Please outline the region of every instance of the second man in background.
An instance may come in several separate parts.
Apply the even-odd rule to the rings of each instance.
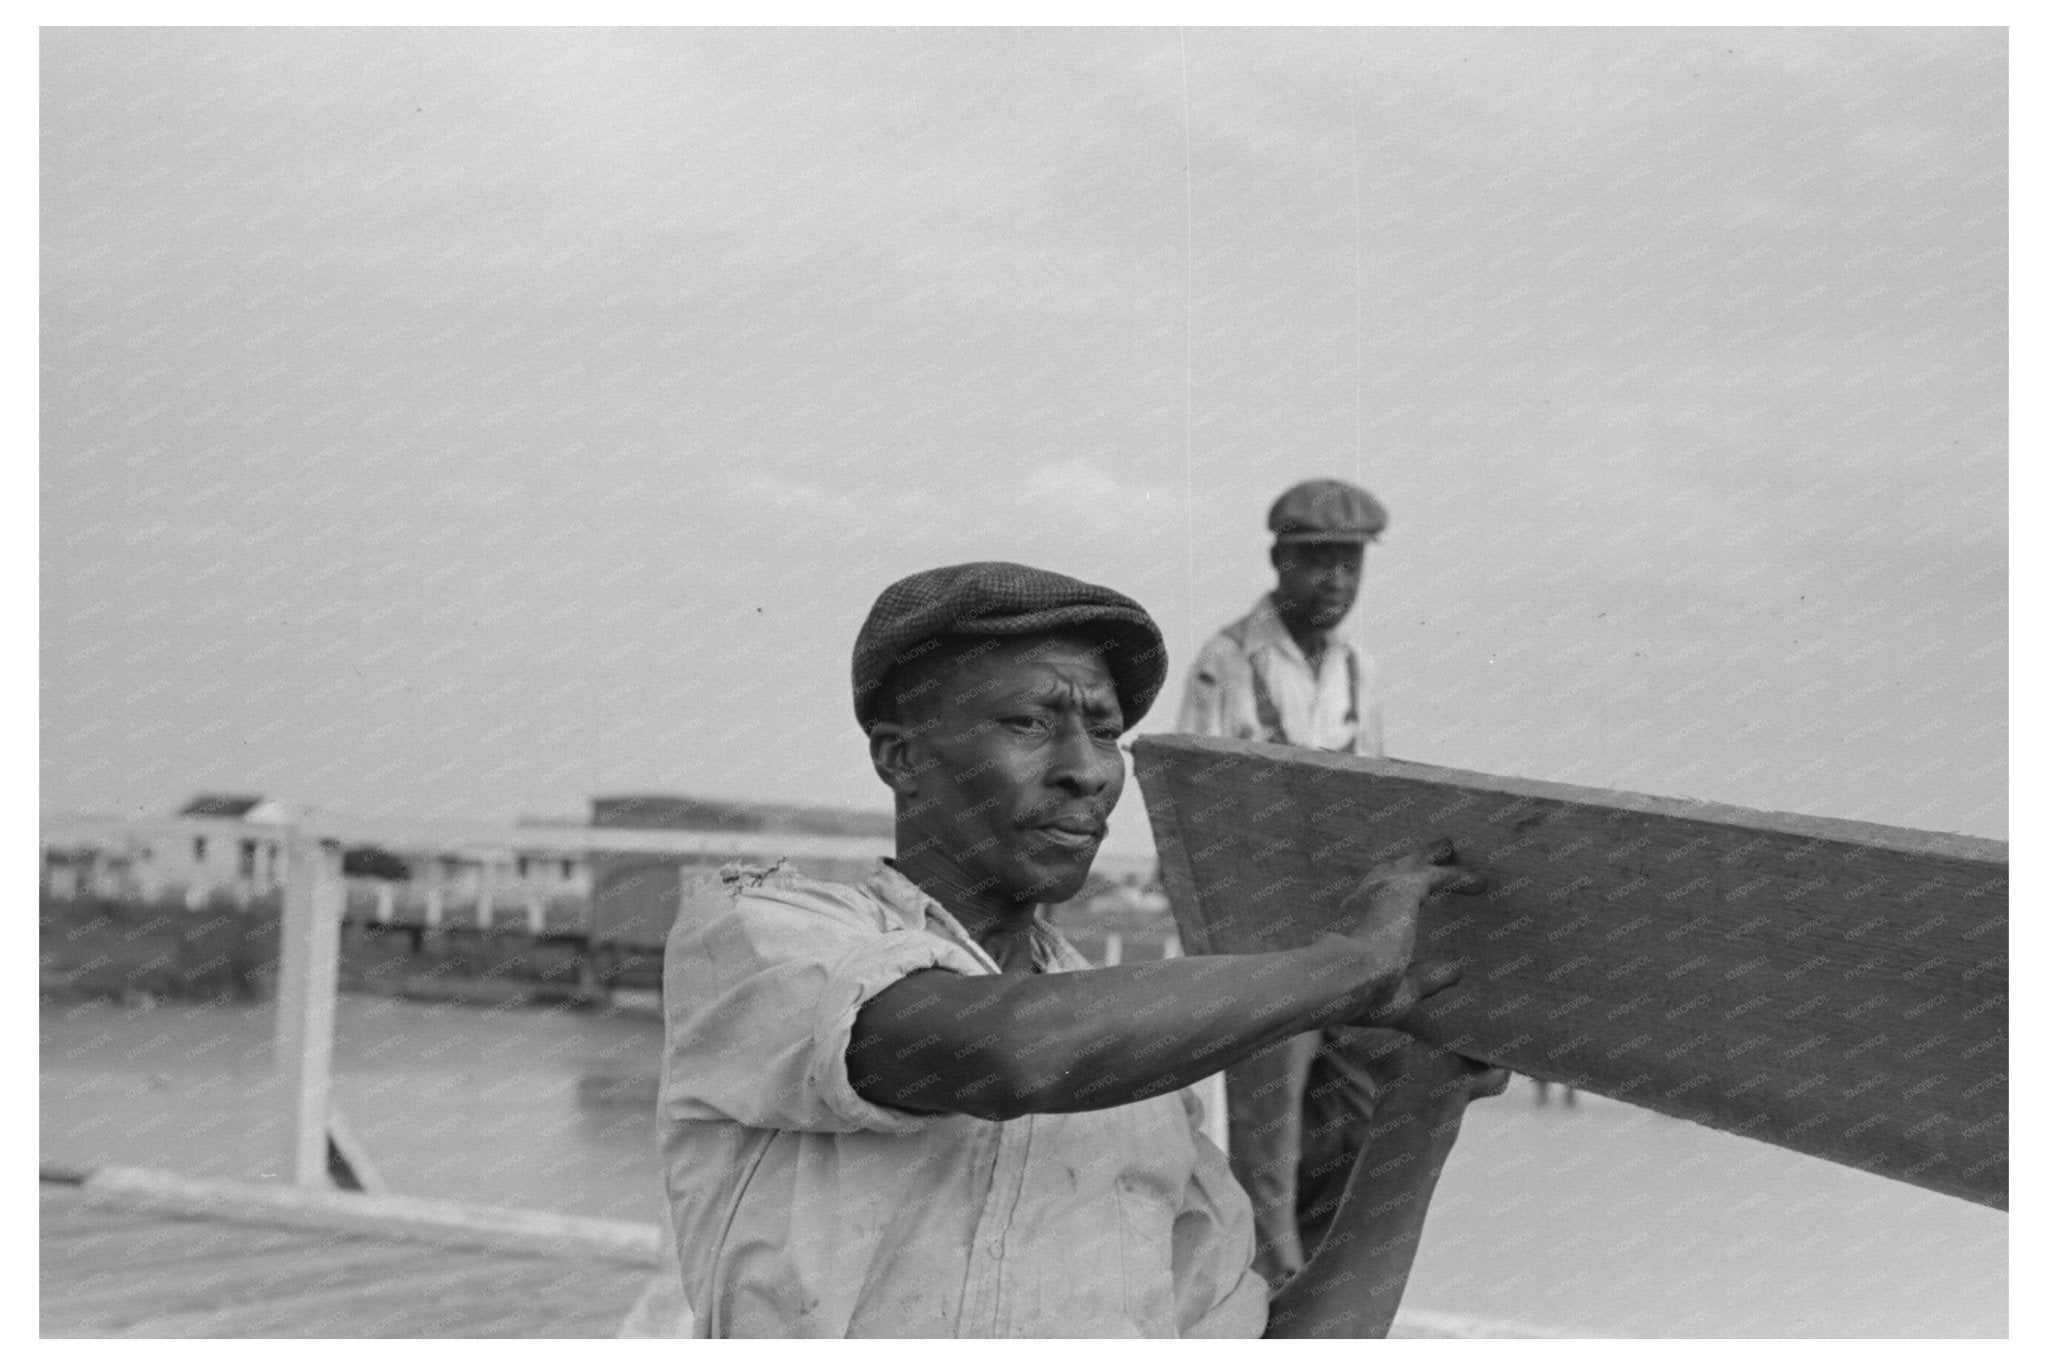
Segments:
[[[1183,732],[1383,757],[1380,710],[1373,662],[1335,632],[1357,601],[1367,548],[1387,526],[1387,511],[1369,492],[1338,480],[1312,480],[1286,490],[1268,511],[1276,589],[1206,643],[1191,668],[1177,727]],[[1349,1029],[1304,1032],[1248,1059],[1227,1072],[1229,1158],[1233,1171],[1253,1200],[1258,1243],[1255,1267],[1276,1287],[1301,1268],[1327,1231],[1351,1169],[1361,1151],[1378,1089],[1370,1073],[1368,1050],[1374,1033]]]

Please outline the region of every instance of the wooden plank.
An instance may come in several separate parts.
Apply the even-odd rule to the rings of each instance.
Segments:
[[[519,1337],[613,1336],[631,1309],[646,1275],[614,1264],[527,1260],[496,1265],[469,1286],[445,1286],[429,1299],[410,1304],[392,1328],[410,1333],[454,1336]]]
[[[288,1251],[257,1251],[253,1236],[248,1255],[221,1254],[189,1260],[125,1259],[117,1251],[97,1262],[44,1267],[41,1299],[44,1334],[109,1334],[156,1317],[216,1310],[224,1305],[259,1302],[307,1288],[355,1282],[405,1284],[445,1262],[446,1254],[414,1242],[390,1246],[362,1240],[327,1238],[322,1245],[301,1246]],[[247,1234],[259,1230],[222,1225]]]
[[[1421,952],[1464,962],[1463,982],[1435,999],[1413,1031],[1465,1053],[1690,1120],[2003,1209],[2007,1203],[2007,848],[1993,841],[1190,736],[1156,736],[1134,746],[1169,897],[1190,952],[1247,952],[1306,944],[1335,921],[1341,900],[1375,861],[1446,836],[1494,882],[1485,896],[1447,899],[1426,922]]]
[[[449,1335],[509,1338],[609,1338],[615,1336],[631,1311],[641,1286],[639,1280],[589,1269],[572,1278],[531,1286],[514,1304],[501,1301],[477,1307],[495,1307],[494,1316],[469,1318],[449,1312]]]
[[[402,1233],[392,1238],[206,1221],[149,1210],[90,1204],[86,1190],[68,1186],[55,1194],[44,1188],[45,1224],[63,1226],[72,1211],[127,1220],[125,1247],[97,1229],[99,1256],[44,1257],[41,1326],[43,1336],[518,1337],[612,1336],[647,1278],[641,1265],[585,1258],[585,1249],[571,1242],[571,1256],[430,1246]]]
[[[659,1264],[659,1230],[653,1225],[399,1195],[313,1190],[190,1178],[135,1168],[101,1167],[81,1187],[87,1197],[98,1204],[201,1217],[340,1232],[364,1237],[435,1242],[446,1246],[488,1248],[526,1255],[553,1255],[611,1261],[645,1268]]]
[[[227,1293],[209,1285],[178,1306],[152,1304],[117,1319],[109,1335],[182,1337],[247,1336],[274,1333],[309,1336],[385,1335],[378,1319],[391,1315],[397,1304],[431,1302],[435,1293],[452,1286],[467,1286],[471,1297],[487,1297],[502,1277],[486,1255],[444,1250],[386,1268],[373,1265],[342,1265],[314,1274],[268,1277]]]
[[[107,1235],[126,1236],[134,1226],[133,1216],[120,1211],[102,1208],[89,1202],[77,1187],[64,1187],[61,1196],[54,1197],[50,1187],[43,1186],[40,1213],[40,1236],[46,1244],[54,1240],[74,1239],[88,1240],[93,1237]]]
[[[97,1230],[85,1237],[53,1238],[46,1230],[41,1241],[40,1268],[46,1278],[58,1273],[76,1280],[80,1267],[115,1266],[124,1270],[158,1264],[184,1267],[272,1257],[332,1246],[336,1234],[307,1230],[266,1227],[127,1213],[124,1227]]]
[[[450,1251],[414,1243],[392,1245],[339,1237],[323,1245],[248,1257],[219,1257],[186,1264],[173,1262],[124,1263],[118,1260],[45,1288],[45,1301],[69,1314],[95,1315],[108,1322],[126,1323],[161,1314],[205,1310],[264,1301],[356,1283],[407,1283],[451,1263],[449,1258],[478,1254]]]
[[[630,1307],[642,1276],[623,1267],[465,1253],[441,1253],[442,1263],[417,1266],[401,1274],[272,1280],[258,1293],[223,1296],[176,1305],[149,1304],[142,1310],[69,1325],[74,1332],[90,1329],[94,1335],[130,1337],[523,1337],[610,1336]]]
[[[57,1275],[74,1284],[103,1267],[122,1273],[145,1273],[162,1266],[185,1276],[208,1276],[223,1268],[232,1273],[297,1264],[316,1265],[326,1258],[363,1252],[431,1255],[418,1239],[350,1233],[166,1214],[152,1209],[106,1209],[126,1220],[125,1229],[97,1231],[88,1238],[42,1240],[40,1266],[46,1278]]]
[[[256,1256],[237,1264],[219,1260],[197,1268],[170,1263],[137,1264],[111,1263],[91,1268],[74,1267],[75,1273],[46,1276],[40,1287],[44,1318],[106,1328],[136,1321],[153,1314],[189,1311],[221,1302],[263,1299],[287,1274],[306,1278],[362,1272],[363,1262],[334,1256],[331,1248],[318,1258],[273,1265]],[[413,1247],[413,1256],[424,1266],[431,1258],[428,1249]],[[388,1263],[375,1271],[387,1279],[394,1273]]]

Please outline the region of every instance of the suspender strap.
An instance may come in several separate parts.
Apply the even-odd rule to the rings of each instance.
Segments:
[[[1259,658],[1246,648],[1241,633],[1227,632],[1244,655],[1252,683],[1254,705],[1257,723],[1271,742],[1286,744],[1295,742],[1287,736],[1264,669],[1260,665]],[[1344,644],[1348,684],[1346,722],[1355,734],[1361,719],[1359,699],[1361,680],[1360,667],[1356,651]]]
[[[1238,623],[1222,632],[1238,649],[1244,660],[1251,679],[1256,722],[1266,742],[1289,743],[1278,709],[1264,672],[1245,640],[1247,621]]]
[[[1252,680],[1255,707],[1258,723],[1270,738],[1270,742],[1286,744],[1291,742],[1286,735],[1277,706],[1271,694],[1267,678],[1256,657],[1247,655],[1247,664]]]

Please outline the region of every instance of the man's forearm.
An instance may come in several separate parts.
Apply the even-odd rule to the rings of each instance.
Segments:
[[[1382,1338],[1388,1335],[1418,1249],[1432,1195],[1458,1134],[1471,1093],[1460,1086],[1441,1096],[1376,1113],[1344,1191],[1334,1225],[1301,1271],[1289,1280],[1271,1302],[1265,1336],[1303,1338]]]
[[[1381,1088],[1331,1227],[1307,1263],[1272,1299],[1266,1335],[1280,1337],[1384,1337],[1393,1323],[1420,1241],[1433,1191],[1456,1140],[1469,1101],[1499,1092],[1507,1080],[1507,1072],[1392,1034],[1377,1081]]]
[[[861,1093],[879,1102],[1005,1118],[1033,1112],[1076,1112],[1130,1103],[1187,1086],[1279,1039],[1307,1029],[1358,1020],[1393,997],[1402,977],[1388,960],[1355,943],[1330,940],[1310,948],[1259,954],[1196,957],[1073,973],[968,978],[930,972],[907,978],[869,1004],[857,1027],[849,1068]]]
[[[1170,959],[1154,963],[1037,978],[1048,989],[1043,1009],[1060,1023],[1042,1066],[1026,1083],[1027,1112],[1067,1112],[1125,1104],[1184,1087],[1224,1069],[1270,1043],[1304,1030],[1356,1020],[1391,997],[1400,975],[1358,949],[1345,952],[1313,947],[1272,953]],[[1086,1008],[1080,997],[1100,992],[1101,1006]]]

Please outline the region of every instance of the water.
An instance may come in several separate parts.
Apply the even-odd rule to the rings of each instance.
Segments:
[[[1597,1098],[1540,1107],[1520,1081],[1504,1096],[1475,1105],[1435,1200],[1404,1308],[1425,1319],[1502,1324],[1553,1334],[1681,1336],[2002,1336],[2006,1333],[2007,1221],[2005,1214]],[[659,1024],[643,1016],[524,1008],[498,1009],[344,995],[337,1024],[335,1099],[394,1192],[650,1222],[662,1216],[650,1115],[644,1104],[600,1102],[593,1078],[652,1078],[659,1056]],[[261,1007],[159,1006],[149,1011],[95,1003],[42,1007],[41,1153],[48,1162],[153,1166],[190,1175],[280,1181],[281,1096],[271,1074],[271,1010]]]
[[[492,1008],[344,994],[338,1003],[333,1098],[391,1192],[649,1222],[661,1215],[648,1107],[583,1103],[578,1088],[585,1077],[655,1073],[661,1030],[653,1018],[562,1009]],[[268,1007],[160,1005],[147,1011],[94,1003],[42,1007],[41,1148],[43,1159],[77,1165],[140,1164],[192,1175],[275,1182],[283,1179],[282,1095],[273,1077],[271,1042],[274,1015]]]

